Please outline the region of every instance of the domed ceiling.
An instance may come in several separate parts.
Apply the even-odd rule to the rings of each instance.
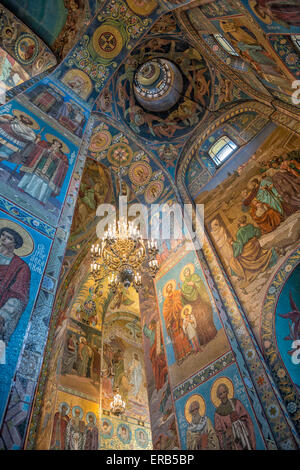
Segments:
[[[94,109],[112,118],[130,131],[154,153],[170,174],[174,177],[176,162],[183,147],[189,137],[200,123],[211,118],[214,112],[226,105],[235,101],[249,99],[249,95],[219,71],[200,51],[196,44],[192,41],[187,40],[187,36],[179,25],[178,21],[173,13],[168,13],[157,21],[143,40],[120,66],[109,84],[101,93],[95,105]]]
[[[92,0],[88,1],[82,0],[25,0],[21,2],[17,0],[3,0],[2,4],[18,17],[52,49],[58,59],[63,59],[79,38],[81,32],[104,2],[101,0]]]
[[[145,40],[138,48],[134,50],[129,59],[120,68],[115,79],[116,101],[118,112],[125,123],[138,135],[150,140],[165,141],[171,139],[176,139],[186,135],[199,123],[206,113],[210,105],[213,82],[208,65],[201,55],[185,41],[172,36],[162,36],[158,38]]]

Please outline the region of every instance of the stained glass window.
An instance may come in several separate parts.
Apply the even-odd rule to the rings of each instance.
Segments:
[[[230,138],[226,136],[223,136],[217,140],[210,148],[208,152],[210,156],[218,167],[219,166],[239,147],[230,139]]]

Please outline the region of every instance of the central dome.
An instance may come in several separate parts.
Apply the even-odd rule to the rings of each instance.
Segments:
[[[135,74],[133,87],[136,98],[140,105],[149,111],[160,112],[166,111],[173,107],[179,100],[183,89],[183,78],[177,66],[168,60],[161,58],[157,58],[146,62],[139,67]]]

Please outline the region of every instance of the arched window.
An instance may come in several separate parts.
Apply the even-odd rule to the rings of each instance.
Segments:
[[[231,55],[238,56],[240,56],[239,55],[227,40],[225,37],[220,34],[214,34],[214,37],[216,40],[225,51]]]
[[[223,136],[217,140],[210,148],[208,151],[209,154],[215,163],[217,167],[221,165],[238,147],[228,136]]]

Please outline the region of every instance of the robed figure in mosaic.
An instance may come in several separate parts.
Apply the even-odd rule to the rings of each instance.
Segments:
[[[204,400],[201,395],[193,395],[187,402],[185,406],[185,415],[188,422],[189,422],[186,434],[186,446],[187,450],[219,450],[219,444],[217,436],[210,419],[205,414],[205,408],[206,408]]]
[[[177,363],[181,363],[192,351],[192,346],[183,331],[181,314],[182,308],[181,291],[176,289],[176,283],[174,279],[166,283],[163,290],[165,298],[163,306],[163,314],[168,334],[171,339],[175,357]]]
[[[65,450],[66,430],[70,419],[68,415],[70,408],[67,403],[61,403],[59,407],[59,411],[55,412],[50,445],[50,450]]]
[[[269,17],[274,21],[287,27],[294,26],[300,26],[300,15],[299,4],[298,0],[256,0],[253,8],[256,14],[264,19],[264,20]]]
[[[0,339],[7,343],[16,328],[20,318],[26,307],[28,302],[31,276],[30,270],[26,262],[22,260],[18,254],[25,256],[29,254],[33,248],[33,242],[30,236],[24,229],[13,222],[8,220],[2,219],[0,222]]]
[[[96,417],[93,412],[89,412],[86,416],[87,424],[86,428],[85,445],[84,449],[87,450],[98,450],[98,429],[96,425]]]
[[[66,430],[66,450],[84,450],[86,442],[86,425],[82,419],[83,415],[83,411],[80,406],[75,406],[72,410],[72,414],[73,416],[68,423]]]
[[[24,173],[17,187],[42,203],[45,204],[51,196],[55,197],[60,193],[69,165],[68,158],[62,151],[64,144],[58,139],[49,137],[49,141],[42,141],[38,143],[29,145],[23,150],[23,158],[26,162],[19,170]]]
[[[211,391],[211,397],[214,404],[218,405],[215,412],[215,428],[220,444],[221,449],[226,450],[254,450],[256,446],[255,439],[255,433],[253,424],[249,414],[243,404],[233,396],[234,391],[232,383],[228,378],[221,378],[216,380]]]
[[[143,332],[146,338],[148,338],[150,342],[150,351],[149,353],[152,366],[154,379],[155,383],[155,387],[157,391],[161,389],[164,385],[168,371],[165,356],[163,345],[161,337],[161,328],[158,320],[153,318],[150,322],[149,327],[145,324],[143,328]]]
[[[37,136],[33,129],[37,129],[39,126],[33,119],[26,114],[18,110],[13,110],[13,116],[6,114],[0,115],[0,161],[3,160],[12,161],[15,163],[21,163],[21,153],[28,145],[36,141]]]
[[[212,340],[216,336],[217,332],[213,319],[213,312],[211,302],[203,281],[199,275],[195,272],[195,268],[193,264],[187,264],[182,271],[180,277],[183,282],[181,289],[182,294],[183,304],[189,304],[196,321],[196,326],[198,338],[201,346],[206,344]]]

